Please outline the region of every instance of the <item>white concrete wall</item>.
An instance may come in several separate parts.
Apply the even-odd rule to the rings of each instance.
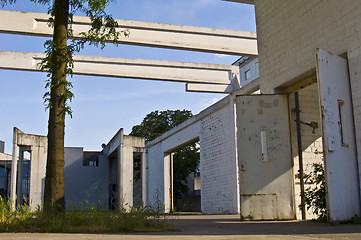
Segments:
[[[17,173],[17,153],[18,147],[26,149],[31,151],[31,156],[29,192],[29,203],[32,210],[36,210],[38,206],[42,206],[45,183],[46,164],[47,150],[47,137],[30,134],[26,134],[22,132],[18,129],[14,127],[14,132],[12,160],[11,185],[10,194],[10,198],[14,200],[15,198],[16,186],[21,183],[17,182],[18,178]],[[11,204],[15,204],[15,201],[12,201]]]
[[[249,60],[245,63],[240,65],[240,85],[243,86],[258,78],[259,76],[258,58],[254,58]],[[247,80],[246,77],[246,72],[249,71],[250,76]]]
[[[259,52],[259,63],[261,82],[261,89],[263,93],[272,93],[274,88],[280,86],[310,70],[315,69],[316,64],[316,60],[315,56],[317,48],[321,48],[329,52],[339,55],[360,48],[361,22],[361,6],[359,1],[351,0],[318,0],[312,1],[296,0],[288,1],[278,0],[272,1],[256,0],[256,11],[257,29]]]
[[[259,0],[255,0],[259,54],[259,61],[261,88],[262,93],[273,93],[275,88],[287,86],[292,84],[294,80],[301,76],[315,72],[316,60],[315,55],[318,48],[323,49],[329,52],[337,55],[341,55],[348,58],[352,97],[353,101],[359,169],[361,169],[361,78],[361,6],[359,1],[349,0],[340,1],[338,0],[323,0],[307,1],[299,0],[287,1],[277,0],[273,1]]]
[[[350,51],[348,56],[349,58],[349,62],[350,80],[352,91],[352,98],[353,104],[354,118],[356,137],[356,142],[358,157],[359,181],[360,179],[360,194],[361,192],[361,74],[359,74],[361,71],[361,47]]]
[[[239,211],[239,204],[236,156],[235,146],[234,117],[233,113],[234,107],[232,97],[227,97],[215,104],[173,129],[164,134],[160,137],[147,144],[147,175],[148,179],[147,204],[154,204],[156,200],[165,205],[166,211],[170,211],[169,183],[170,179],[169,170],[169,161],[168,154],[176,149],[189,143],[199,138],[200,144],[201,188],[202,210],[203,214],[212,214],[235,213]]]
[[[235,158],[235,147],[232,136],[234,136],[234,132],[232,127],[234,124],[233,114],[230,103],[211,114],[201,119],[201,125],[200,146],[201,150],[200,154],[201,158],[201,201],[202,213],[207,214],[218,214],[239,213],[238,195],[237,172],[238,167]]]
[[[131,206],[133,206],[133,191],[134,171],[133,152],[140,152],[144,151],[145,143],[144,138],[123,135],[123,139],[121,149],[121,167],[120,180],[121,196],[122,206],[127,209]]]
[[[287,1],[268,1],[256,0],[256,13],[259,53],[259,63],[261,83],[261,89],[263,93],[272,93],[275,87],[281,86],[293,79],[307,72],[314,70],[316,65],[315,55],[317,47],[338,55],[347,53],[349,62],[351,84],[354,109],[358,154],[358,158],[361,159],[361,76],[361,33],[361,6],[358,1],[350,0],[338,1],[340,0],[329,0],[305,1],[301,0]],[[359,160],[359,169],[361,164]]]
[[[146,160],[146,171],[148,183],[147,184],[147,191],[146,196],[147,194],[146,203],[148,205],[155,205],[158,201],[162,204],[164,204],[164,197],[165,199],[164,190],[164,161],[163,156],[164,158],[164,153],[162,149],[162,143],[153,146],[147,149]]]
[[[108,194],[109,190],[108,181],[108,175],[109,171],[108,160],[103,154],[98,160],[98,166],[91,167],[89,166],[83,166],[83,148],[79,147],[67,147],[64,149],[65,157],[64,180],[66,204],[66,208],[73,207],[81,207],[83,202],[88,201],[95,206],[108,208]]]

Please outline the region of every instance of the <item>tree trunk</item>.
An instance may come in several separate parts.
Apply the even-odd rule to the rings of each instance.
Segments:
[[[52,75],[50,91],[50,101],[48,129],[48,151],[45,183],[44,204],[44,210],[51,212],[63,212],[65,208],[64,179],[64,146],[65,124],[65,117],[66,111],[65,107],[66,101],[66,72],[67,62],[66,58],[67,52],[67,30],[68,20],[69,0],[55,0],[54,11],[54,26],[52,63]]]

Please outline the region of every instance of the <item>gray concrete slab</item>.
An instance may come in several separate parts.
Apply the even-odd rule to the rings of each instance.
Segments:
[[[156,233],[118,234],[43,234],[35,233],[31,234],[27,233],[4,233],[0,234],[0,239],[13,240],[100,240],[118,240],[163,239],[171,239],[175,240],[182,239],[220,239],[224,240],[233,239],[245,239],[250,240],[259,239],[276,240],[289,239],[295,240],[302,239],[346,239],[357,240],[361,239],[361,225],[347,224],[334,225],[327,223],[320,223],[308,221],[275,221],[253,222],[240,222],[238,215],[188,215],[186,216],[177,216],[170,221],[176,225],[179,230],[174,232]]]

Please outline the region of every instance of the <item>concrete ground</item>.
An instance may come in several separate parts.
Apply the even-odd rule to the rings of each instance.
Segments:
[[[162,239],[166,240],[189,239],[206,240],[220,239],[224,240],[229,239],[245,239],[249,240],[258,239],[265,239],[270,240],[275,239],[279,240],[286,239],[296,240],[301,239],[354,239],[361,240],[361,225],[347,224],[332,225],[328,223],[320,223],[308,221],[277,221],[249,222],[239,222],[239,215],[184,215],[182,216],[177,216],[170,221],[176,225],[179,230],[175,232],[155,233],[121,234],[48,234],[10,233],[4,233],[0,234],[0,239],[13,240],[119,240]]]

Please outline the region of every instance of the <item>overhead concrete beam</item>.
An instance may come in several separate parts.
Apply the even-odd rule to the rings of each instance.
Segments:
[[[186,86],[186,91],[189,92],[198,92],[217,93],[230,93],[234,92],[234,85],[232,84],[205,84],[191,83],[187,83]]]
[[[222,1],[227,1],[240,3],[253,4],[254,4],[254,0],[224,0]]]
[[[1,153],[0,151],[0,163],[1,165],[1,161],[11,161],[12,159],[12,155],[4,153]]]
[[[175,49],[196,51],[223,54],[245,56],[254,56],[258,54],[257,47],[256,33],[230,30],[200,27],[166,24],[144,22],[125,20],[117,20],[121,30],[129,29],[130,37],[122,37],[118,40],[120,44],[138,45],[143,46]],[[53,30],[48,24],[49,15],[44,13],[25,12],[0,10],[0,33],[21,34],[26,35],[43,36],[48,37],[52,36]],[[87,31],[90,27],[91,20],[88,17],[74,16],[74,23],[72,27],[74,32],[74,38],[80,38],[79,33]]]
[[[143,79],[167,81],[191,83],[223,84],[228,85],[238,81],[239,67],[231,65],[207,64],[180,62],[176,62],[152,60],[136,59],[113,58],[105,57],[83,56],[76,55],[74,58],[74,67],[73,74],[96,76],[123,78]],[[34,71],[39,71],[39,64],[46,54],[41,53],[0,51],[0,69]]]

